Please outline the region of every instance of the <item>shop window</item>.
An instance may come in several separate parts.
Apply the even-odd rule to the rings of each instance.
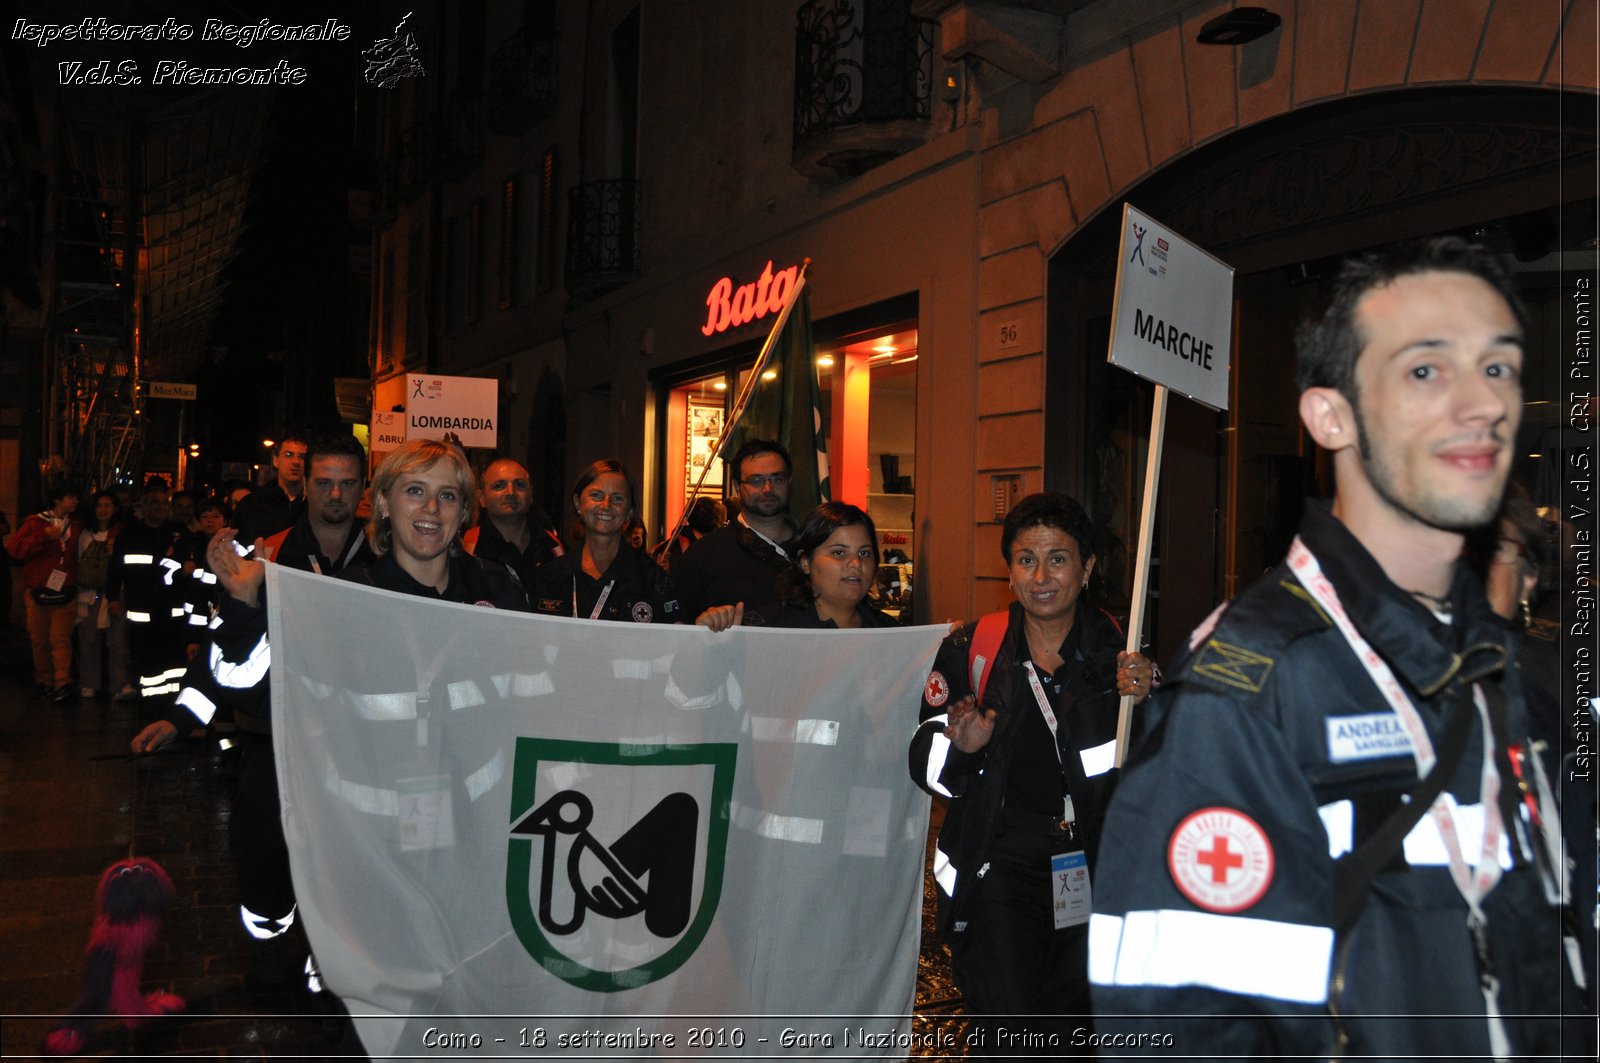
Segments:
[[[877,528],[882,560],[872,598],[882,607],[895,614],[910,609],[915,563],[915,482],[918,334],[915,317],[863,329],[856,327],[864,314],[856,312],[845,322],[819,321],[814,327],[822,432],[827,437],[831,497],[865,508]],[[664,485],[660,530],[652,529],[652,538],[671,532],[699,484],[699,493],[733,501],[738,493],[714,451],[738,390],[746,383],[758,351],[756,343],[746,343],[707,364],[660,380],[658,390],[662,404],[658,442]]]

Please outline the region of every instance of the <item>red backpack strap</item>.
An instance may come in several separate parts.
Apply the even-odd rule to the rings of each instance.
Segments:
[[[982,703],[991,668],[1005,634],[1009,619],[1009,610],[1003,610],[980,617],[969,645],[968,664],[972,690],[979,704]]]
[[[1099,610],[1112,625],[1119,638],[1126,639],[1124,628],[1114,615],[1104,609]]]
[[[461,539],[462,546],[466,553],[475,555],[480,532],[480,526],[474,526],[462,534]]]
[[[266,539],[263,545],[264,560],[275,561],[285,541],[290,530],[286,528]]]

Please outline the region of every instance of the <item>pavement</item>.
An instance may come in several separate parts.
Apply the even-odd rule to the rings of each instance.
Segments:
[[[140,725],[135,706],[100,698],[56,704],[33,698],[26,636],[14,626],[0,626],[0,947],[0,1058],[36,1058],[45,1035],[78,997],[99,876],[108,865],[131,856],[150,857],[166,868],[178,895],[144,967],[142,990],[164,989],[186,999],[186,1011],[129,1031],[108,1020],[97,1023],[81,1058],[321,1059],[348,1053],[347,1025],[300,992],[254,993],[245,985],[248,941],[239,924],[237,888],[227,846],[233,766],[209,741],[186,739],[173,752],[131,759],[128,742]],[[926,898],[915,1030],[960,1030],[959,999],[950,976],[947,956],[933,930],[931,885]]]

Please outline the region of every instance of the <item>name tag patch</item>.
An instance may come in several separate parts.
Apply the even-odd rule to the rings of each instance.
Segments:
[[[1329,758],[1333,763],[1338,763],[1397,756],[1408,756],[1414,753],[1413,745],[1396,714],[1391,711],[1371,714],[1331,717],[1325,720]]]

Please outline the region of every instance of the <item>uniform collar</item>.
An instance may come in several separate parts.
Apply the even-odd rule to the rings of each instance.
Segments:
[[[1335,588],[1343,608],[1362,635],[1412,688],[1429,697],[1455,678],[1470,681],[1503,668],[1507,655],[1505,629],[1490,609],[1477,581],[1465,565],[1456,564],[1449,597],[1452,604],[1453,624],[1445,624],[1413,596],[1393,583],[1370,553],[1332,513],[1329,502],[1308,499],[1299,534]]]

